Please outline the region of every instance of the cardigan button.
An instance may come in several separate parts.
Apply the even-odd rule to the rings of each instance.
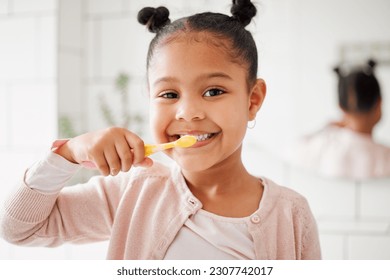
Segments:
[[[256,224],[260,222],[260,217],[259,216],[255,214],[256,215],[252,215],[250,219],[251,221],[251,222]]]

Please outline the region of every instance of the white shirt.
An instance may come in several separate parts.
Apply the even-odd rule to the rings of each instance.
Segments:
[[[168,249],[164,259],[228,259],[232,260],[239,259],[255,259],[253,239],[249,233],[247,226],[247,221],[251,217],[237,218],[223,217],[200,209],[197,213],[191,216],[185,223]]]

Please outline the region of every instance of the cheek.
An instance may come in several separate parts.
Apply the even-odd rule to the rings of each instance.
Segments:
[[[235,102],[231,102],[230,104],[226,105],[222,108],[221,109],[226,117],[227,118],[224,118],[226,128],[227,128],[232,131],[237,131],[238,134],[242,134],[243,131],[246,131],[246,128],[249,117],[249,112],[247,104],[241,100],[235,100]]]
[[[231,143],[233,145],[241,145],[242,142],[245,136],[247,129],[248,122],[249,116],[248,108],[245,103],[240,103],[238,102],[237,106],[234,107],[230,113],[230,119],[227,123],[227,126],[229,130],[230,134],[231,138],[232,136]]]
[[[164,117],[163,119],[164,114],[161,114],[161,109],[160,111],[159,107],[152,103],[151,102],[149,107],[150,109],[149,115],[150,117],[149,119],[151,131],[154,138],[157,142],[162,142],[159,140],[162,140],[162,136],[165,130],[164,127],[165,127],[164,122]]]
[[[150,102],[150,110],[149,114],[150,118],[150,126],[152,134],[155,140],[159,143],[167,141],[167,134],[166,136],[167,129],[174,119],[174,112],[171,107],[163,104],[156,103]]]
[[[230,123],[229,121],[229,125],[227,128],[228,130],[225,135],[229,137],[228,142],[234,149],[240,146],[241,145],[246,133],[247,129],[247,123],[243,117],[241,116],[232,116],[232,119]]]

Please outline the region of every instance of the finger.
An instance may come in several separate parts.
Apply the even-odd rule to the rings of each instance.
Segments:
[[[153,165],[153,160],[151,158],[147,157],[145,157],[144,160],[134,166],[147,167],[145,168],[150,167]]]
[[[107,162],[103,153],[96,155],[92,158],[92,160],[96,167],[102,175],[107,176],[110,174],[110,170]]]
[[[118,142],[115,146],[117,153],[120,159],[121,165],[121,171],[125,172],[129,171],[133,163],[133,154],[131,150],[131,148],[126,140],[125,136],[124,138],[123,138],[119,141]]]
[[[113,176],[117,175],[120,172],[121,168],[121,161],[119,157],[115,146],[113,145],[109,145],[104,151],[104,156],[108,165],[109,169],[109,174]]]
[[[132,150],[133,154],[133,164],[137,164],[143,161],[145,157],[145,152],[144,143],[142,139],[129,131],[125,134],[126,142],[127,140],[128,144]]]

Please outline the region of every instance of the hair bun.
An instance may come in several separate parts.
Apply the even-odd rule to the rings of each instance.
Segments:
[[[239,21],[243,26],[247,26],[251,21],[254,16],[256,15],[257,11],[257,10],[253,3],[249,0],[233,0],[233,4],[231,8],[231,12],[233,16],[233,18]]]
[[[368,75],[374,75],[374,70],[376,65],[377,65],[376,61],[372,60],[374,59],[369,59],[367,62],[367,66],[365,71],[366,71]]]
[[[151,8],[153,7],[146,7],[139,11],[137,18],[139,23],[140,23],[147,26],[148,30],[153,33],[157,33],[160,30],[166,25],[170,23],[169,14],[169,10],[165,7]]]
[[[367,63],[367,64],[370,68],[374,69],[377,64],[376,61],[372,60],[374,59],[369,59]]]

